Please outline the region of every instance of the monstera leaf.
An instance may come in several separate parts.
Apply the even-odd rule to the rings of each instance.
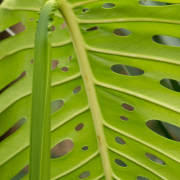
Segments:
[[[180,128],[180,110],[180,94],[163,86],[162,79],[180,80],[180,48],[156,43],[152,38],[159,35],[180,38],[180,4],[180,0],[158,0],[160,1],[174,4],[163,6],[144,6],[137,0],[59,0],[61,14],[57,11],[55,19],[52,48],[52,60],[58,61],[57,67],[52,70],[52,103],[61,103],[60,109],[52,112],[51,135],[51,148],[66,140],[74,144],[70,152],[61,157],[51,160],[51,179],[74,180],[78,179],[99,180],[133,180],[137,179],[150,180],[180,180],[179,172],[180,164],[180,143],[155,133],[147,127],[148,122],[157,120],[161,123],[165,122]],[[24,119],[21,127],[15,132],[3,140],[0,145],[0,176],[2,180],[10,180],[24,168],[29,162],[29,140],[31,105],[32,73],[33,68],[34,44],[37,22],[39,17],[37,13],[44,4],[46,0],[4,0],[0,8],[0,32],[21,21],[25,27],[25,31],[0,42],[0,87],[1,91],[0,98],[0,137],[20,120]],[[22,72],[26,72],[21,79],[9,86],[12,82],[20,76]],[[137,72],[128,74],[130,68]],[[120,67],[124,69],[124,74],[120,73]],[[23,179],[29,179],[27,174]]]

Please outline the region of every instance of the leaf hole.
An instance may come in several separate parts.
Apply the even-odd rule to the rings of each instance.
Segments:
[[[144,74],[144,71],[138,68],[136,68],[134,67],[121,64],[115,64],[117,65],[113,65],[111,68],[111,70],[115,73],[128,76],[138,76]]]
[[[140,180],[150,180],[148,178],[141,176],[139,176],[135,179]]]
[[[34,61],[34,60],[32,58],[31,63],[32,65]]]
[[[171,79],[162,79],[160,82],[160,84],[164,87],[168,89],[176,92],[180,92],[180,81],[178,81]]]
[[[62,141],[61,142],[54,146],[51,150],[51,159],[56,159],[62,157],[66,155],[72,151],[74,147],[74,145],[73,141],[72,141],[68,139]]]
[[[156,156],[149,153],[145,153],[145,156],[150,160],[158,164],[162,165],[166,165],[166,163],[161,159]]]
[[[1,90],[0,91],[0,95],[2,93],[9,87],[15,83],[19,81],[24,77],[25,77],[27,73],[25,72],[27,71],[23,71],[19,77],[7,85]]]
[[[82,149],[84,151],[86,151],[90,148],[88,146],[84,146]]]
[[[106,9],[110,9],[115,7],[116,5],[112,3],[105,3],[105,5],[104,3],[102,7]]]
[[[81,86],[77,86],[73,91],[74,94],[78,94],[81,90]]]
[[[180,38],[173,37],[171,36],[159,35],[155,35],[154,37],[153,35],[152,41],[159,44],[164,45],[175,47],[180,47]]]
[[[11,180],[17,180],[21,179],[26,176],[29,172],[29,165],[28,165],[24,167],[18,174],[14,176]]]
[[[62,31],[66,26],[66,22],[63,22],[62,26],[61,27]]]
[[[150,130],[159,135],[170,140],[177,141],[175,142],[180,142],[180,127],[178,127],[169,123],[158,120],[150,120],[146,122],[146,125]]]
[[[123,145],[127,144],[126,143],[122,138],[118,137],[116,137],[115,140],[118,144]]]
[[[94,31],[99,29],[99,26],[95,26],[93,27],[92,27],[86,30],[87,31]]]
[[[1,41],[10,37],[12,36],[6,31],[4,31],[0,33],[0,41]]]
[[[129,119],[125,116],[120,116],[120,119],[124,121],[129,121]]]
[[[63,67],[60,69],[64,72],[68,72],[69,71],[68,67]]]
[[[140,5],[147,6],[161,6],[174,5],[179,3],[168,3],[156,1],[154,2],[150,0],[140,0],[139,3]]]
[[[52,60],[52,70],[53,70],[58,66],[59,62],[58,60]]]
[[[134,111],[134,107],[126,103],[124,103],[120,106],[123,106],[121,107],[128,111]]]
[[[11,30],[16,34],[18,34],[24,31],[25,30],[25,26],[21,23],[23,22],[20,22],[10,27]]]
[[[87,171],[83,172],[83,173],[79,175],[79,179],[85,179],[89,177],[90,176],[90,172],[88,171]]]
[[[0,143],[2,141],[14,133],[23,126],[26,122],[27,121],[26,118],[22,118],[18,121],[8,130],[1,136],[0,137]]]
[[[121,36],[128,36],[132,33],[130,31],[124,28],[119,28],[117,29],[116,29],[113,31],[114,35]]]
[[[127,164],[119,159],[115,159],[115,163],[119,166],[123,167],[127,167]]]
[[[87,8],[85,8],[81,11],[84,13],[89,11],[91,9]]]
[[[82,123],[78,124],[75,128],[76,131],[79,131],[83,129],[84,125],[85,124]]]
[[[30,21],[34,21],[34,18],[30,18]]]
[[[56,100],[52,102],[51,103],[51,114],[52,114],[58,111],[63,107],[64,103],[64,101],[62,100]]]
[[[52,31],[55,31],[56,27],[54,26],[52,26]]]
[[[4,31],[0,33],[0,41],[4,40],[12,36],[16,36],[15,35],[20,33],[24,31],[25,30],[25,26],[20,22],[8,28]]]

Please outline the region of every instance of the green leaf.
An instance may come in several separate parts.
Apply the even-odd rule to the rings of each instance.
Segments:
[[[59,0],[59,8],[61,15],[57,12],[55,19],[55,29],[52,40],[52,60],[58,60],[59,64],[52,72],[52,103],[60,99],[64,102],[63,106],[51,116],[51,148],[65,140],[71,140],[74,144],[73,150],[58,159],[51,159],[51,179],[81,179],[90,172],[89,180],[105,180],[123,179],[134,180],[143,177],[152,180],[169,179],[179,180],[180,157],[179,153],[180,143],[161,136],[151,131],[145,124],[150,120],[159,120],[180,127],[179,115],[180,111],[179,100],[179,93],[164,87],[159,82],[164,79],[180,80],[179,69],[180,48],[156,43],[152,41],[153,36],[160,35],[179,38],[180,25],[179,4],[167,6],[144,6],[139,4],[139,0],[113,0],[109,1],[103,0]],[[26,76],[4,90],[0,96],[0,135],[2,135],[11,127],[23,117],[27,119],[26,123],[14,133],[0,143],[0,173],[2,179],[11,179],[29,163],[29,139],[31,103],[32,67],[34,40],[36,29],[37,11],[46,1],[33,1],[27,0],[23,2],[16,0],[11,4],[9,0],[5,0],[0,8],[7,12],[16,14],[16,16],[11,16],[12,20],[6,21],[2,20],[3,24],[0,25],[1,30],[17,22],[17,17],[27,29],[23,32],[0,42],[0,76],[0,90],[5,87],[14,80],[19,77],[22,72],[26,71]],[[121,65],[134,67],[140,69],[142,73],[136,76],[123,75],[112,69],[113,65]],[[114,34],[115,30],[123,28],[131,32],[128,36],[124,34]],[[72,90],[81,85],[80,93],[74,94]],[[85,124],[80,131],[75,130],[78,124]],[[180,3],[178,0],[170,1],[165,0],[160,2]],[[65,20],[67,25],[64,29],[60,29]],[[88,150],[82,151],[83,146],[88,146]],[[155,162],[149,160],[155,157]],[[35,21],[30,21],[31,17]],[[62,70],[66,66],[66,71]],[[27,175],[24,179],[28,179]]]

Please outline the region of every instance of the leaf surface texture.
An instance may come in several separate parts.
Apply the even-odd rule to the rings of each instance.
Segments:
[[[60,4],[61,13],[56,13],[53,36],[52,51],[52,60],[58,60],[59,64],[52,72],[52,101],[62,100],[64,104],[61,109],[52,114],[52,120],[51,127],[52,131],[51,142],[52,148],[62,141],[67,139],[75,143],[73,148],[67,155],[51,160],[51,179],[73,180],[78,179],[83,172],[89,171],[90,175],[87,180],[134,180],[139,176],[145,177],[151,180],[180,180],[179,174],[180,162],[180,143],[165,138],[148,129],[146,122],[150,120],[159,120],[180,127],[179,115],[180,111],[179,100],[179,92],[172,91],[159,84],[162,79],[180,80],[179,67],[180,48],[178,47],[164,45],[153,42],[153,36],[161,35],[179,38],[180,24],[179,4],[167,6],[146,6],[140,5],[138,0],[111,0],[112,8],[106,8],[102,6],[110,2],[103,0],[63,0]],[[0,89],[4,91],[0,95],[0,136],[22,118],[26,118],[25,124],[14,133],[2,141],[0,145],[0,170],[1,178],[5,180],[11,179],[28,164],[29,152],[29,136],[31,105],[31,94],[34,46],[35,35],[38,17],[37,13],[46,1],[38,0],[15,1],[5,0],[0,7],[1,31],[21,21],[26,29],[21,33],[0,42],[0,79]],[[111,70],[113,65],[123,65],[137,68],[144,72],[136,76],[128,76],[116,73]],[[158,164],[147,158],[146,153],[153,155],[163,161],[165,165]],[[122,28],[128,30],[130,35],[116,35],[114,30]],[[10,83],[19,77],[24,70],[27,75],[7,88]],[[76,126],[82,122],[84,126],[80,131],[76,131]],[[82,87],[76,95],[73,90],[78,86]],[[122,138],[124,144],[117,143],[116,137]],[[63,30],[60,26],[66,21],[67,26]],[[127,166],[117,165],[120,161],[124,162]],[[88,150],[82,151],[83,146],[88,146]],[[180,3],[180,0],[175,0],[170,3]],[[134,109],[127,109],[127,104]],[[126,121],[122,120],[121,116],[126,117]],[[29,179],[27,174],[23,179]],[[167,0],[162,2],[171,2]]]

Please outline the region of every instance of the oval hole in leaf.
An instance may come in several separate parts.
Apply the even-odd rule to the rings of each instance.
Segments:
[[[14,133],[23,126],[26,122],[27,121],[26,118],[23,118],[21,119],[17,122],[8,130],[1,136],[0,137],[0,142],[7,138],[9,136]]]
[[[52,102],[51,103],[51,114],[55,113],[56,112],[62,108],[64,104],[64,101],[62,100],[56,100]]]
[[[25,26],[21,23],[23,22],[20,22],[10,27],[11,30],[16,34],[18,34],[24,31],[25,30]]]
[[[142,176],[138,176],[137,179],[138,180],[150,180],[147,178]]]
[[[84,146],[82,149],[83,151],[87,151],[89,149],[88,146]]]
[[[161,85],[166,88],[173,91],[180,92],[180,81],[178,81],[171,79],[162,79],[160,82]]]
[[[58,60],[52,60],[52,70],[53,70],[58,66],[59,62]]]
[[[134,111],[134,107],[126,103],[124,103],[120,106],[123,106],[121,107],[128,111]]]
[[[164,45],[176,47],[180,47],[180,38],[173,37],[171,36],[159,35],[155,35],[154,37],[153,35],[152,41],[159,44]]]
[[[140,0],[139,3],[140,5],[147,6],[161,6],[174,5],[179,3],[168,3],[156,1],[154,2],[151,0]]]
[[[79,175],[79,179],[85,179],[89,177],[90,176],[90,172],[88,171],[87,171],[83,172],[83,173]]]
[[[62,26],[61,27],[62,31],[66,26],[66,22],[63,22]]]
[[[127,167],[127,164],[122,161],[119,159],[115,159],[115,163],[119,166],[123,167]]]
[[[156,156],[149,153],[145,153],[145,156],[150,160],[158,164],[162,165],[166,165],[166,163],[161,159],[157,157]]]
[[[91,9],[87,8],[85,8],[81,11],[84,13],[89,11]]]
[[[55,26],[52,26],[52,31],[55,31],[56,27],[55,29]]]
[[[4,40],[12,36],[16,36],[15,35],[20,33],[24,31],[25,30],[25,26],[20,22],[8,28],[4,31],[0,33],[0,41]]]
[[[104,3],[102,7],[106,9],[110,9],[115,7],[116,5],[112,3],[105,3],[105,5]]]
[[[83,129],[84,125],[85,124],[82,123],[78,124],[75,128],[76,131],[79,131]]]
[[[32,58],[31,63],[32,65],[34,60]]]
[[[111,68],[111,70],[115,73],[128,76],[138,76],[144,74],[144,71],[138,68],[137,68],[130,66],[119,64],[115,64],[117,65],[113,65]]]
[[[11,180],[17,180],[21,179],[28,174],[29,170],[29,165],[28,165],[24,167],[18,174],[14,176]]]
[[[56,159],[64,156],[71,152],[74,147],[74,144],[71,140],[67,139],[65,140],[64,140],[59,143],[51,149],[51,159]]]
[[[64,67],[60,69],[64,72],[68,72],[69,71],[68,67]]]
[[[23,71],[19,77],[10,83],[1,90],[0,89],[0,94],[4,91],[9,87],[20,80],[24,77],[25,77],[27,73],[25,72],[27,71]]]
[[[74,94],[78,94],[81,90],[81,86],[77,86],[73,91]]]
[[[120,116],[120,119],[124,121],[128,121],[129,119],[125,116]]]
[[[34,18],[30,18],[30,21],[34,21]]]
[[[113,32],[115,35],[120,36],[128,36],[132,33],[130,31],[124,28],[117,28],[119,29],[115,29]]]
[[[150,120],[146,122],[146,126],[152,131],[159,135],[171,140],[175,141],[180,142],[180,127],[174,126],[176,125],[169,124],[169,123],[158,120]]]
[[[118,144],[123,145],[127,144],[126,143],[122,138],[118,137],[116,137],[115,140]]]
[[[99,26],[95,26],[93,27],[92,27],[86,30],[87,31],[93,31],[99,29]]]

